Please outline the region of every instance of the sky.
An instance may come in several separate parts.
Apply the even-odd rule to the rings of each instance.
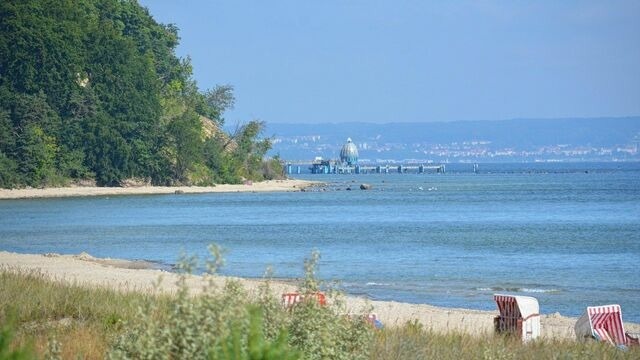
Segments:
[[[181,40],[177,53],[181,57],[190,56],[196,81],[202,90],[229,83],[235,87],[236,107],[225,114],[227,124],[259,119],[269,123],[370,122],[378,123],[578,117],[636,116],[640,112],[640,1],[423,1],[331,0],[315,1],[293,0],[252,1],[238,0],[138,0],[158,22],[177,24]]]

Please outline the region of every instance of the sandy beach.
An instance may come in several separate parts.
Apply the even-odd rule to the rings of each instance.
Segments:
[[[39,271],[49,276],[52,280],[89,286],[103,286],[124,291],[152,291],[154,283],[163,278],[159,290],[166,292],[175,292],[178,274],[162,270],[152,269],[150,265],[142,261],[132,261],[113,259],[99,259],[85,253],[77,255],[42,254],[20,254],[0,251],[0,270],[5,271]],[[482,311],[466,309],[444,308],[421,304],[412,304],[389,301],[373,301],[353,296],[346,296],[345,302],[348,311],[356,313],[371,306],[385,325],[392,326],[416,319],[428,328],[444,333],[453,331],[479,335],[493,332],[493,318],[498,311]],[[541,320],[543,337],[551,338],[575,339],[573,327],[577,319],[556,314],[547,314],[542,313]],[[191,275],[188,280],[189,287],[195,293],[201,291],[208,282],[203,276]],[[262,280],[237,278],[250,293],[255,294]],[[275,282],[272,287],[276,294],[296,289],[290,284]],[[625,323],[626,330],[632,332],[640,332],[640,324]],[[214,282],[220,286],[229,278],[216,275]],[[487,302],[493,302],[488,297]]]
[[[274,180],[250,183],[238,185],[226,184],[205,187],[189,186],[177,186],[173,187],[153,186],[109,187],[98,187],[86,186],[36,189],[35,188],[21,189],[0,189],[0,200],[5,199],[15,199],[40,198],[95,196],[136,195],[167,194],[185,193],[183,194],[206,193],[254,192],[286,192],[299,191],[318,183],[310,181],[290,179],[286,180]]]

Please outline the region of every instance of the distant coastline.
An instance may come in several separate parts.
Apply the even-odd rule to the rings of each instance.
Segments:
[[[277,134],[272,151],[289,160],[311,160],[316,156],[326,156],[338,154],[348,135],[358,147],[360,161],[366,163],[395,161],[420,163],[430,161],[435,163],[538,162],[625,162],[640,161],[640,116],[628,117],[527,119],[518,119],[486,121],[422,122],[369,123],[357,122],[299,124],[293,123],[267,123],[266,133]],[[319,155],[316,149],[324,149]]]
[[[319,184],[318,182],[292,179],[285,180],[273,180],[241,184],[224,184],[213,186],[204,187],[192,186],[177,186],[173,187],[155,186],[123,187],[96,187],[92,186],[86,187],[82,186],[74,187],[47,188],[39,189],[32,188],[20,189],[0,189],[0,200],[42,198],[76,197],[95,196],[138,195],[173,194],[220,193],[243,192],[290,192],[301,191],[311,186]]]

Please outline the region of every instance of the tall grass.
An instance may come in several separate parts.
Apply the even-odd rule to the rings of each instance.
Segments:
[[[513,337],[488,335],[479,337],[456,333],[442,334],[427,330],[419,323],[411,322],[401,327],[386,329],[376,334],[371,353],[371,359],[441,359],[445,360],[476,359],[496,360],[561,359],[640,359],[640,349],[634,348],[624,351],[602,342],[579,343],[574,341],[562,340],[553,341],[547,340],[540,340],[525,344]]]
[[[375,330],[363,320],[364,313],[347,316],[341,294],[330,292],[329,306],[320,306],[314,301],[305,301],[289,309],[281,306],[279,294],[274,294],[268,280],[261,286],[257,297],[250,296],[237,281],[229,281],[219,289],[212,283],[202,295],[190,296],[186,284],[186,274],[197,265],[194,258],[185,258],[181,266],[184,274],[178,282],[179,290],[174,296],[125,293],[107,289],[53,282],[39,272],[0,271],[0,323],[5,325],[0,335],[0,360],[17,354],[18,358],[157,359],[193,358],[198,359],[491,359],[640,359],[640,349],[634,348],[623,351],[602,343],[579,343],[568,341],[538,341],[525,345],[509,337],[494,336],[474,337],[462,334],[440,334],[432,332],[420,323],[412,322],[400,327]],[[303,293],[312,293],[323,287],[315,275],[319,256],[316,252],[305,263],[305,277],[298,290]],[[222,265],[221,254],[217,247],[211,247],[211,259],[206,262],[209,272],[213,272]],[[13,332],[7,325],[13,323]]]
[[[77,284],[62,284],[51,281],[42,273],[35,271],[26,272],[6,271],[0,271],[0,281],[3,290],[0,294],[0,320],[3,315],[12,313],[16,316],[15,320],[21,323],[49,321],[67,319],[83,323],[100,323],[107,329],[118,325],[120,319],[132,317],[140,303],[158,298],[136,292],[121,293],[104,287],[88,287]]]
[[[36,271],[25,272],[12,269],[1,269],[0,274],[0,324],[13,323],[15,328],[14,344],[19,345],[31,344],[40,355],[48,352],[49,344],[53,339],[62,344],[61,355],[65,358],[74,358],[78,356],[85,358],[103,358],[109,346],[109,340],[122,331],[124,322],[133,317],[141,304],[149,303],[153,299],[154,303],[167,305],[169,298],[165,296],[152,296],[134,292],[124,293],[100,287],[88,287],[77,284],[64,284],[52,281],[43,274]]]

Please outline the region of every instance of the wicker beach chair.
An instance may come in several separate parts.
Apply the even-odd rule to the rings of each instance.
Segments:
[[[295,292],[290,293],[286,293],[282,294],[282,304],[284,308],[291,309],[295,305],[310,298],[315,298],[318,304],[322,306],[326,306],[326,299],[325,294],[321,292],[317,292],[308,294],[302,294]]]
[[[625,332],[622,318],[620,305],[614,304],[610,305],[587,307],[585,312],[578,320],[574,328],[578,340],[583,341],[587,339],[594,339],[607,342],[615,346],[630,346],[639,344],[639,339]]]
[[[537,299],[532,297],[495,294],[494,298],[500,314],[494,318],[494,327],[496,333],[507,333],[516,336],[525,342],[538,338],[541,330],[540,323],[539,307]]]

